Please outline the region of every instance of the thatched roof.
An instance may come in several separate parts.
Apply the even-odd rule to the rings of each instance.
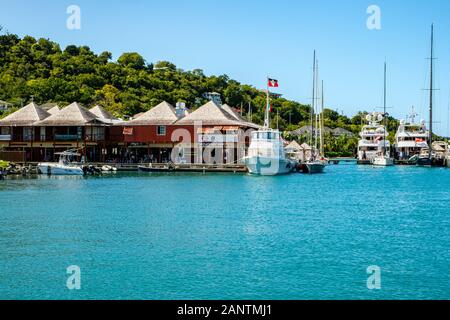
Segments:
[[[38,106],[33,102],[6,117],[0,121],[0,126],[32,126],[35,122],[43,120],[51,116],[50,114]]]
[[[44,120],[37,123],[36,125],[43,126],[81,126],[99,121],[95,115],[90,112],[85,108],[75,102],[60,110],[59,112],[50,116]]]
[[[156,106],[152,108],[148,111],[144,113],[139,115],[132,120],[131,120],[123,124],[130,125],[169,125],[175,123],[178,119],[175,109],[172,105],[164,101]]]
[[[107,111],[102,107],[98,105],[97,105],[90,109],[89,110],[90,112],[100,119],[111,120],[117,120],[111,113]]]
[[[258,128],[255,124],[248,123],[240,120],[228,112],[223,108],[218,106],[214,102],[210,101],[185,117],[177,122],[178,125],[192,125],[197,122],[201,122],[202,125],[215,126],[223,125],[228,126],[241,126],[253,127]]]

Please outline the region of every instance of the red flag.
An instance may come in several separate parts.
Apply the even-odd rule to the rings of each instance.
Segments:
[[[279,87],[278,80],[272,79],[269,78],[268,81],[268,86],[271,87],[277,87],[275,88]]]

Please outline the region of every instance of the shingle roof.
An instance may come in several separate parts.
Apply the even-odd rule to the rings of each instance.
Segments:
[[[35,122],[46,119],[46,118],[50,117],[50,113],[49,113],[38,106],[33,102],[6,117],[0,121],[0,126],[32,126]]]
[[[241,126],[253,127],[257,128],[257,125],[240,120],[238,116],[231,111],[227,111],[227,108],[220,107],[212,101],[210,101],[196,110],[191,113],[184,118],[178,121],[176,124],[183,125],[192,125],[196,122],[200,122],[204,125],[214,125],[216,126],[221,125],[238,126],[243,127]]]
[[[45,126],[81,126],[98,121],[97,117],[85,108],[75,102],[60,110],[59,112],[50,116],[44,120],[37,123],[36,125]]]
[[[56,113],[60,112],[60,110],[58,106],[56,104],[55,106],[51,108],[48,110],[46,111],[52,115],[56,114]]]
[[[176,112],[174,107],[165,101],[152,108],[148,111],[123,124],[130,125],[169,125],[175,123],[178,119]]]
[[[98,105],[97,105],[90,109],[89,110],[90,112],[100,119],[111,120],[117,120],[111,113],[107,111],[102,107]]]
[[[302,150],[303,148],[304,147],[300,146],[295,140],[291,142],[286,148],[287,149],[298,150]]]

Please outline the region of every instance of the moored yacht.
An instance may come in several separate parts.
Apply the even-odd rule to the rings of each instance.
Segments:
[[[427,140],[429,135],[429,133],[426,127],[425,120],[423,120],[419,123],[416,123],[415,118],[418,115],[412,111],[407,120],[401,120],[398,130],[395,137],[395,155],[397,160],[401,163],[408,164],[415,164],[420,154],[422,149],[428,149],[429,147]]]
[[[390,150],[390,142],[385,138],[389,135],[384,125],[381,124],[384,118],[382,113],[374,112],[365,117],[369,124],[364,125],[360,133],[361,138],[358,143],[358,164],[372,164],[374,158],[380,155],[380,150]]]
[[[284,145],[284,142],[278,129],[270,129],[270,119],[269,114],[271,110],[269,87],[278,87],[278,80],[268,79],[267,96],[267,104],[265,110],[265,116],[264,127],[252,133],[251,140],[247,155],[243,160],[250,174],[271,176],[290,173],[296,168],[297,163],[286,156]]]
[[[42,174],[55,175],[83,175],[84,173],[82,167],[74,163],[73,158],[81,156],[78,153],[70,151],[66,151],[59,153],[54,153],[59,156],[59,161],[56,163],[39,163],[37,166],[38,172]]]
[[[252,139],[248,151],[248,155],[244,158],[244,162],[250,174],[265,175],[275,175],[286,174],[292,172],[296,166],[296,163],[292,160],[286,157],[283,140],[278,130],[268,128],[264,128],[252,133]]]

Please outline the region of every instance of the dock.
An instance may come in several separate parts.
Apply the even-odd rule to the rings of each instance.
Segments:
[[[139,172],[139,167],[152,168],[154,172],[180,172],[221,173],[247,173],[247,169],[245,165],[235,164],[188,164],[148,163],[112,163],[90,162],[82,165],[91,166],[98,168],[105,166],[110,166],[116,168],[118,172]],[[14,164],[24,167],[29,168],[31,172],[36,172],[38,162],[29,162],[23,163],[18,162]]]

